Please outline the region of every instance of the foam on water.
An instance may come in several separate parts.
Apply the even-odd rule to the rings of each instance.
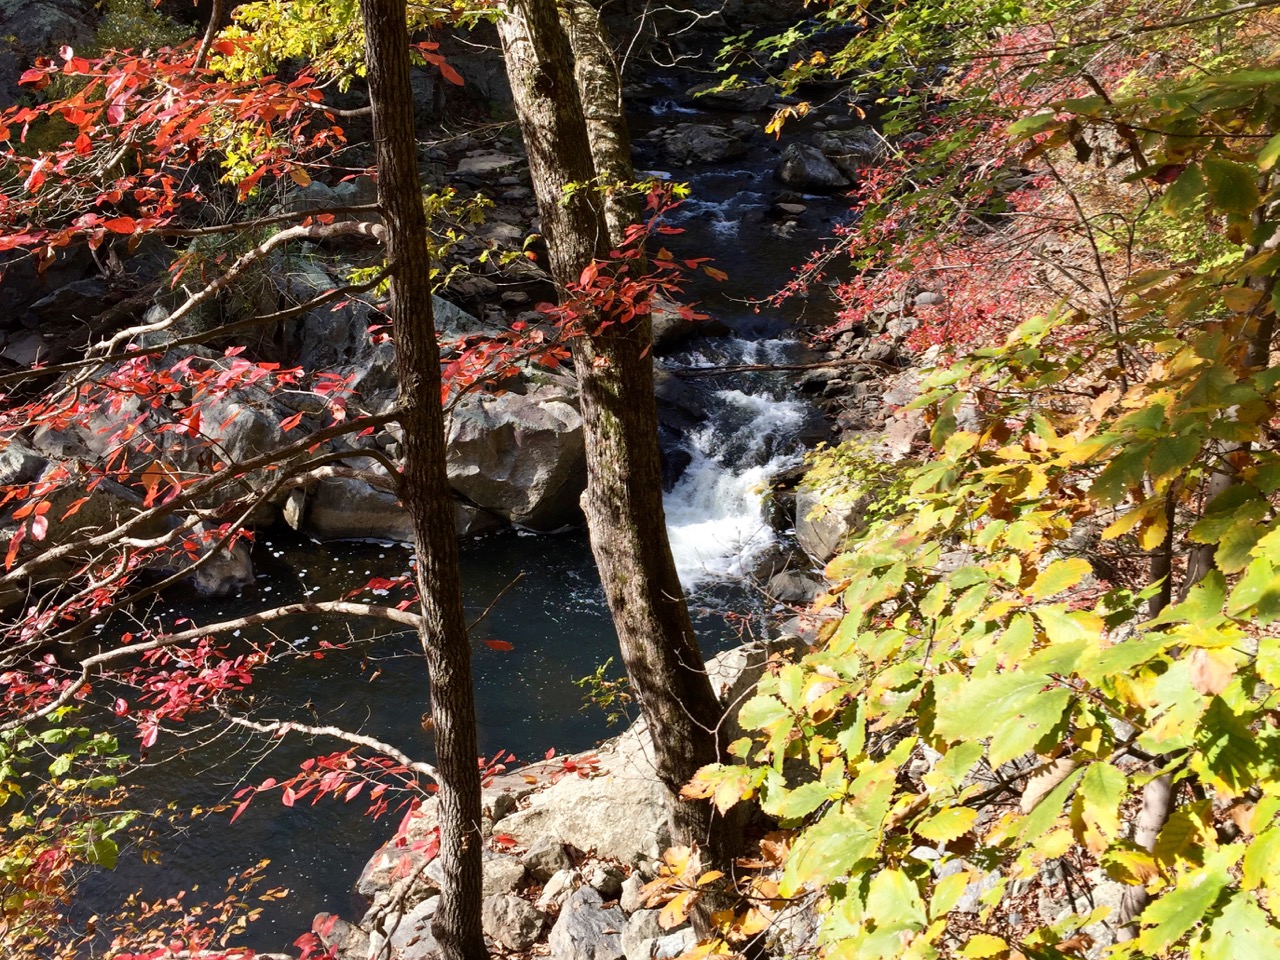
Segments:
[[[750,572],[753,559],[775,541],[775,534],[765,514],[765,499],[770,478],[794,462],[797,455],[789,438],[805,418],[805,408],[801,402],[731,389],[716,391],[715,399],[725,415],[713,417],[711,425],[689,436],[692,460],[664,501],[671,547],[682,583],[688,590],[710,580],[743,577]]]

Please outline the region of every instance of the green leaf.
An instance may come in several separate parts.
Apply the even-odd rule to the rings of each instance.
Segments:
[[[1081,782],[1080,793],[1082,800],[1084,816],[1107,837],[1114,838],[1119,835],[1121,826],[1119,808],[1127,793],[1128,781],[1124,774],[1109,763],[1099,762],[1090,765],[1086,770]]]
[[[875,920],[877,926],[894,930],[917,930],[923,928],[927,921],[925,907],[916,884],[900,870],[889,869],[878,872],[872,879],[869,886],[866,904],[867,916]]]
[[[1190,164],[1179,176],[1161,200],[1161,209],[1168,216],[1190,215],[1198,212],[1194,205],[1204,195],[1205,189],[1204,179],[1197,164]]]
[[[794,846],[786,865],[779,892],[785,897],[793,896],[805,886],[822,887],[848,874],[858,862],[874,855],[880,843],[879,829],[873,833],[862,823],[835,807],[814,825],[804,832]]]
[[[1203,159],[1203,171],[1210,201],[1217,208],[1227,213],[1248,217],[1260,204],[1261,200],[1257,183],[1257,170],[1236,162],[1210,155]]]
[[[1202,952],[1203,960],[1273,960],[1280,952],[1280,929],[1254,901],[1248,893],[1237,891],[1230,899],[1210,926]]]
[[[1148,906],[1139,919],[1145,928],[1138,938],[1139,948],[1145,952],[1158,953],[1168,949],[1205,917],[1206,913],[1230,881],[1230,876],[1226,871],[1207,867],[1180,878],[1178,885]]]
[[[744,703],[739,714],[739,721],[745,729],[765,729],[778,722],[784,720],[790,721],[792,716],[777,698],[769,696],[755,696]]]
[[[87,844],[85,856],[89,863],[99,865],[109,869],[115,869],[118,857],[118,847],[115,841],[109,838],[97,837]]]
[[[780,795],[771,791],[769,798],[761,806],[765,813],[783,820],[799,818],[813,811],[832,798],[832,791],[827,785],[819,781],[815,781],[798,786],[791,790],[782,791]]]
[[[1042,674],[1016,670],[972,680],[938,703],[934,732],[947,739],[958,741],[971,739],[977,731],[990,730],[993,726],[1010,721],[1031,709],[1049,678]]]

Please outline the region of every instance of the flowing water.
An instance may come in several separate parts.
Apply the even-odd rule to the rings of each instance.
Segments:
[[[668,451],[688,462],[666,495],[667,520],[675,557],[707,655],[739,642],[731,614],[758,612],[757,596],[737,581],[778,537],[767,516],[769,480],[802,455],[801,435],[813,431],[814,411],[790,394],[782,374],[689,375],[695,368],[789,362],[802,353],[791,332],[795,317],[774,310],[756,314],[741,299],[775,290],[824,229],[823,202],[832,218],[842,210],[838,200],[819,201],[809,231],[786,243],[771,234],[764,213],[770,201],[772,158],[764,154],[751,164],[675,175],[690,180],[694,197],[673,218],[687,233],[671,244],[683,256],[712,250],[731,280],[721,286],[700,280],[691,291],[733,335],[696,339],[658,364],[693,386],[706,420],[666,434]],[[509,750],[522,760],[590,748],[610,733],[599,710],[581,711],[582,692],[574,683],[616,655],[616,640],[583,531],[534,537],[512,532],[463,544],[462,573],[470,618],[492,608],[474,637],[480,749],[488,755]],[[137,851],[126,851],[116,871],[95,873],[84,883],[83,909],[109,915],[127,893],[142,886],[152,898],[201,885],[195,899],[216,899],[225,878],[263,859],[271,859],[270,881],[290,889],[289,898],[270,904],[242,942],[259,949],[281,949],[307,928],[319,910],[358,918],[366,906],[351,890],[364,861],[395,829],[397,816],[374,821],[362,815],[365,804],[330,801],[284,808],[273,793],[257,799],[231,827],[226,810],[195,819],[164,841],[161,864],[147,865]],[[342,725],[387,740],[410,754],[430,757],[430,744],[418,721],[429,705],[415,638],[398,632],[378,636],[365,624],[331,621],[289,627],[283,638],[314,657],[293,658],[263,669],[252,689],[255,716]],[[376,577],[391,577],[409,570],[410,552],[402,546],[359,543],[317,544],[284,530],[263,535],[255,553],[258,585],[233,601],[195,601],[151,612],[163,621],[186,615],[206,622],[305,597],[338,597]],[[179,739],[164,736],[146,760],[137,796],[141,804],[213,807],[228,800],[237,785],[290,776],[301,760],[325,748],[290,739],[269,743],[210,727]],[[697,112],[671,99],[655,104],[657,114]],[[511,651],[491,650],[482,639],[506,640]]]

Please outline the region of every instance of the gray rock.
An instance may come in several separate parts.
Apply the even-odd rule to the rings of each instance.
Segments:
[[[946,301],[943,295],[932,291],[925,291],[918,294],[914,299],[914,304],[918,307],[939,305]]]
[[[667,934],[654,941],[652,947],[652,957],[656,960],[667,960],[678,957],[692,949],[697,942],[697,936],[691,928],[685,928]]]
[[[624,911],[629,914],[634,914],[643,908],[643,899],[640,895],[640,891],[645,882],[638,872],[633,872],[622,883],[619,898],[619,904]]]
[[[356,884],[357,893],[376,901],[399,882],[409,880],[415,884],[415,891],[431,891],[435,886],[421,883],[425,847],[432,832],[439,824],[436,798],[429,799],[405,818],[397,832],[397,837],[382,846],[366,864]]]
[[[652,748],[642,726],[635,726],[599,751],[598,774],[589,778],[568,775],[529,798],[529,806],[504,818],[503,831],[531,848],[541,838],[550,838],[625,864],[656,858],[669,842],[664,788],[655,776]]]
[[[651,960],[654,942],[665,934],[658,921],[661,910],[654,909],[643,909],[636,912],[630,917],[623,933],[622,944],[626,960]]]
[[[334,951],[339,960],[365,960],[370,954],[370,938],[368,933],[360,927],[331,914],[321,913],[316,916],[312,926],[323,946]]]
[[[771,86],[757,84],[745,85],[738,88],[709,93],[717,84],[706,83],[689,88],[689,94],[694,97],[697,105],[706,109],[731,112],[755,112],[765,109],[774,99],[774,90]]]
[[[30,447],[20,441],[10,438],[0,450],[0,486],[6,487],[29,483],[37,479],[50,465],[48,460]]]
[[[821,589],[821,583],[817,578],[795,571],[783,571],[770,578],[765,587],[766,594],[779,602],[791,604],[808,604]]]
[[[806,554],[819,564],[824,564],[838,554],[848,540],[860,526],[864,503],[863,499],[818,492],[802,485],[796,494],[796,536],[799,544]]]
[[[625,928],[626,918],[618,907],[604,907],[600,894],[590,887],[584,886],[575,891],[562,906],[560,915],[548,938],[551,955],[559,960],[620,960],[624,955],[622,947],[622,932]]]
[[[552,906],[559,908],[579,886],[579,879],[575,871],[571,869],[565,869],[556,872],[546,883],[537,903],[537,907],[545,909]]]
[[[488,176],[501,171],[508,171],[516,167],[520,162],[520,158],[493,151],[484,150],[474,153],[464,158],[459,164],[455,172],[459,176]]]
[[[526,901],[509,893],[487,896],[482,905],[482,921],[484,932],[497,943],[509,950],[520,951],[528,949],[538,940],[544,926],[544,915]]]
[[[775,174],[780,181],[795,188],[808,191],[832,191],[847,188],[852,182],[819,149],[810,145],[792,142],[784,151]]]
[[[525,866],[516,856],[496,855],[486,859],[483,865],[483,880],[482,889],[485,896],[508,894],[517,889],[524,880],[526,872]]]
[[[826,132],[815,135],[812,141],[814,146],[821,150],[837,169],[852,181],[856,179],[867,166],[876,162],[882,157],[886,149],[884,141],[872,128],[866,126],[838,132]]]
[[[563,843],[551,837],[543,836],[535,841],[521,858],[528,872],[539,881],[547,882],[555,873],[572,868],[572,861],[565,849]]]
[[[660,143],[661,152],[671,162],[682,165],[694,163],[718,163],[744,156],[749,148],[744,141],[723,127],[713,124],[682,123],[676,126]]]
[[[441,955],[441,950],[432,930],[432,921],[439,905],[439,897],[433,897],[417,905],[401,917],[392,919],[388,926],[394,924],[389,937],[391,947],[397,960],[432,960]],[[382,944],[379,937],[372,936],[370,944],[370,955],[377,956]]]
[[[597,862],[584,869],[583,874],[584,881],[599,892],[606,901],[616,900],[620,896],[623,874],[615,865]]]
[[[245,541],[238,541],[231,546],[218,548],[210,558],[204,559],[210,551],[206,548],[201,557],[201,564],[188,578],[198,593],[206,597],[218,597],[238,595],[243,589],[254,582],[254,572],[250,547]],[[195,528],[194,533],[208,536],[213,529],[207,524],[201,523]]]
[[[554,384],[531,388],[524,396],[510,393],[497,397],[473,397],[455,408],[448,427],[448,471],[451,485],[471,502],[521,526],[537,530],[554,530],[573,522],[579,515],[578,498],[585,485],[585,453],[581,418],[568,392]]]
[[[352,478],[325,478],[317,482],[310,497],[303,527],[304,531],[322,540],[363,539],[409,542],[413,540],[412,520],[393,493],[374,487],[365,481]]]

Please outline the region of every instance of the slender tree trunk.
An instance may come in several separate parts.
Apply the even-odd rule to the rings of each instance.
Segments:
[[[647,320],[613,325],[573,340],[572,349],[580,387],[588,465],[588,484],[584,502],[592,545],[619,638],[622,657],[653,741],[658,775],[667,790],[673,836],[679,843],[696,844],[704,851],[704,863],[727,867],[741,840],[706,802],[682,802],[678,792],[700,767],[719,758],[717,731],[722,712],[705,671],[666,535],[651,355],[651,329]],[[568,185],[631,180],[631,166],[616,77],[605,79],[611,68],[597,18],[584,16],[572,0],[566,16],[575,33],[578,79],[589,86],[591,135],[575,79],[569,41],[552,0],[509,0],[498,26],[550,254],[553,277],[562,288],[577,279],[593,260],[605,258],[637,214],[621,192],[607,213],[598,191],[578,188],[565,195]],[[583,55],[584,44],[594,45],[594,56]]]
[[[379,202],[386,229],[386,255],[393,268],[389,309],[396,346],[404,440],[404,466],[399,493],[413,521],[421,611],[425,621],[422,642],[429,673],[438,771],[441,843],[439,856],[443,867],[442,901],[433,929],[447,960],[479,960],[487,957],[481,926],[481,811],[471,659],[458,573],[459,563],[452,501],[447,480],[439,355],[433,320],[426,222],[414,139],[405,0],[360,0],[366,29],[367,71],[377,147]]]

